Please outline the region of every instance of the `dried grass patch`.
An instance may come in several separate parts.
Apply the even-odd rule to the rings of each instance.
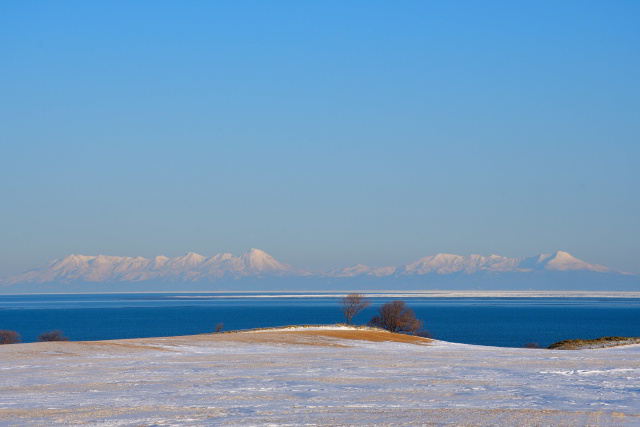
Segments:
[[[430,339],[414,336],[369,329],[338,329],[334,330],[328,329],[310,330],[306,329],[284,330],[275,329],[271,331],[262,330],[258,332],[249,331],[236,333],[216,334],[201,336],[197,338],[215,341],[250,343],[282,344],[315,346],[346,347],[346,344],[341,343],[337,340],[352,340],[374,342],[393,342],[426,345],[430,343]]]
[[[315,340],[306,335],[307,330],[302,334],[297,334],[296,331],[275,331],[273,332],[248,333],[227,334],[213,335],[206,337],[214,341],[229,342],[236,342],[250,344],[258,343],[265,344],[276,344],[317,346],[328,347],[347,347],[342,344],[325,340]],[[193,337],[198,341],[201,337]]]
[[[284,332],[311,336],[316,336],[349,340],[356,340],[374,342],[391,342],[408,343],[422,345],[428,344],[431,340],[425,338],[409,335],[378,331],[364,330],[310,330],[308,331],[298,331]]]

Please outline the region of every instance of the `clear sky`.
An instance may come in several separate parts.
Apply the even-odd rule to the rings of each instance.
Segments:
[[[588,261],[640,274],[640,1],[366,1],[216,1],[0,2],[0,276],[15,273],[72,253],[144,256],[229,252],[240,254],[254,246],[298,267],[320,270],[360,263],[372,265],[400,264],[439,252],[523,256],[562,249]]]

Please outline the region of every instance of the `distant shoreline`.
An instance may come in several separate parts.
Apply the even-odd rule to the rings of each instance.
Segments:
[[[400,291],[396,290],[382,291],[378,290],[374,291],[360,290],[354,292],[361,293],[370,298],[613,298],[640,299],[640,292],[610,291],[470,291],[440,291],[436,290],[422,291]],[[0,297],[4,296],[55,295],[106,295],[129,294],[191,294],[176,297],[183,298],[318,298],[340,298],[351,292],[342,290],[312,291],[219,291],[154,291],[132,292],[64,292],[30,293],[0,293]]]

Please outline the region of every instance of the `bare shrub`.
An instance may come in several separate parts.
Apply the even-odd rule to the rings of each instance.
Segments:
[[[40,342],[63,341],[69,341],[69,338],[63,335],[63,333],[59,330],[55,330],[51,331],[45,332],[39,335],[38,340]]]
[[[379,314],[373,317],[368,325],[382,328],[392,332],[414,335],[418,333],[422,328],[422,322],[416,318],[414,312],[405,305],[404,301],[396,300],[382,305],[379,309]]]
[[[343,298],[341,302],[341,309],[347,322],[347,324],[351,324],[352,318],[366,308],[370,306],[370,301],[366,299],[364,295],[356,293],[351,293]]]
[[[427,330],[422,330],[418,332],[414,335],[424,338],[427,338],[432,339],[433,337],[433,335]]]
[[[7,330],[0,330],[0,345],[7,344],[12,344],[19,343],[20,341],[20,334],[15,331]]]
[[[534,342],[529,342],[524,345],[524,348],[535,349],[540,348],[540,345],[538,343]]]
[[[224,323],[222,322],[220,322],[216,324],[215,331],[217,333],[221,332],[224,327]]]
[[[617,346],[617,345],[634,344],[640,343],[640,337],[629,337],[609,336],[607,337],[602,337],[595,339],[573,339],[556,342],[547,347],[548,349],[569,350],[575,350],[587,348],[599,348]]]

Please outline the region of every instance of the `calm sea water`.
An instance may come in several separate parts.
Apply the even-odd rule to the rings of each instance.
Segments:
[[[185,294],[170,294],[19,295],[0,296],[0,329],[18,330],[24,342],[34,342],[43,331],[58,329],[75,341],[183,335],[212,332],[218,322],[224,322],[224,330],[232,330],[300,324],[329,324],[343,321],[338,298],[329,296],[315,297],[282,297],[260,298],[255,295]],[[402,298],[423,322],[435,338],[453,342],[510,347],[520,347],[529,342],[536,342],[543,346],[565,339],[610,336],[640,336],[640,299],[544,298]],[[377,307],[393,298],[373,298],[371,307],[355,317],[355,323],[364,324],[374,315]]]

